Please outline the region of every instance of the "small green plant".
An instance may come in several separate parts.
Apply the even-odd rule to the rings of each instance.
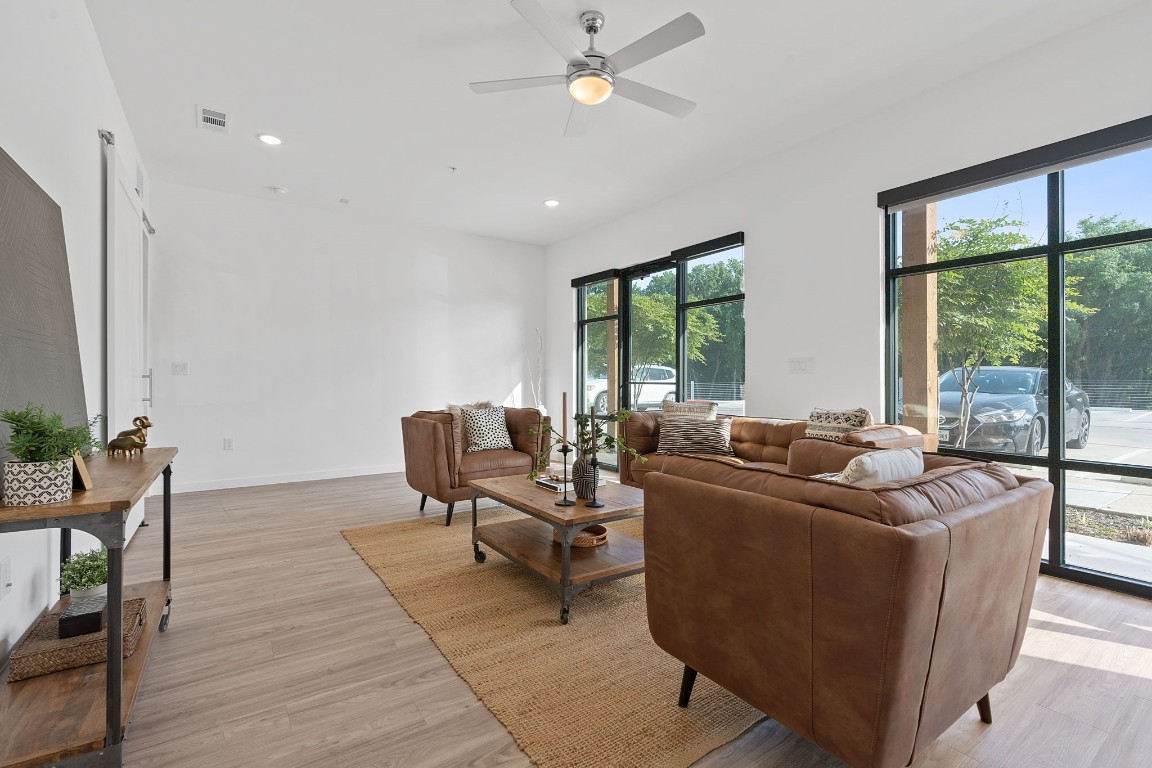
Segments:
[[[648,460],[616,437],[607,433],[606,426],[607,421],[622,423],[627,421],[631,414],[628,410],[622,408],[615,412],[607,414],[607,420],[593,419],[588,414],[578,413],[574,415],[576,426],[574,446],[578,457],[590,458],[603,451],[621,451],[642,462]],[[536,453],[536,465],[527,478],[534,480],[542,473],[547,471],[552,449],[563,444],[563,436],[552,427],[551,421],[546,419],[542,431],[530,430],[532,436],[547,435],[548,444]]]
[[[60,594],[75,590],[89,589],[108,583],[108,556],[105,548],[98,550],[74,554],[61,566],[60,579]]]
[[[11,426],[11,434],[5,446],[18,462],[45,462],[66,460],[78,452],[86,454],[102,446],[91,431],[102,416],[98,415],[84,424],[68,427],[63,424],[63,416],[58,413],[47,414],[42,405],[29,403],[21,410],[11,410],[0,412],[0,421]]]

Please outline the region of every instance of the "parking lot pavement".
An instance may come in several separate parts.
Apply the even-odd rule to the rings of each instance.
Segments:
[[[1152,410],[1093,408],[1091,430],[1087,447],[1083,449],[1068,449],[1066,453],[1067,458],[1147,466],[1152,466]]]

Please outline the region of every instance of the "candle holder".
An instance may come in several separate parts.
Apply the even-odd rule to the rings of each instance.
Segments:
[[[565,441],[558,450],[561,452],[564,458],[564,469],[562,478],[563,498],[555,502],[555,505],[564,507],[573,506],[577,503],[568,498],[568,491],[567,487],[570,481],[568,469],[568,455],[572,450],[571,446]]]
[[[592,496],[591,500],[586,502],[584,506],[592,508],[600,508],[606,505],[602,502],[597,501],[596,496],[599,478],[598,471],[599,461],[594,453],[588,462],[592,469]]]

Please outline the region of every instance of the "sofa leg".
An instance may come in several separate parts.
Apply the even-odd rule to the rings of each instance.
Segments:
[[[987,694],[977,702],[978,711],[981,719],[984,723],[991,724],[992,720],[990,700],[990,694]]]
[[[419,509],[422,513],[425,509],[425,507],[428,497],[426,494],[422,494]]]
[[[679,706],[685,709],[688,705],[697,674],[697,671],[685,664],[683,675],[679,699]]]
[[[447,512],[445,525],[450,527],[452,520],[454,509],[454,502],[448,504],[447,508]]]

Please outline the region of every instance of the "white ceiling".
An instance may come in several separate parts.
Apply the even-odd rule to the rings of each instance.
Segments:
[[[611,53],[686,11],[701,17],[707,35],[630,71],[627,77],[698,102],[698,109],[683,121],[616,97],[595,108],[587,136],[563,137],[570,101],[562,86],[476,96],[467,86],[470,81],[564,73],[564,62],[504,0],[193,0],[89,0],[88,6],[119,93],[152,179],[271,199],[270,185],[291,191],[276,200],[539,244],[553,243],[845,123],[1133,4],[1136,0],[917,0],[790,2],[755,0],[540,0],[580,48],[585,48],[576,18],[591,6],[607,16],[597,47]],[[195,128],[196,104],[227,111],[232,125],[228,135]],[[284,145],[270,149],[254,139],[262,131],[283,137]],[[547,197],[563,201],[555,210],[541,205]]]

